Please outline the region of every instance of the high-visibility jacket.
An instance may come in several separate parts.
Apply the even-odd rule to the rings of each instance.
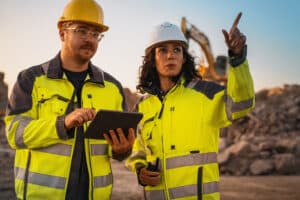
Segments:
[[[67,78],[62,69],[59,55],[53,59],[41,65],[35,66],[25,70],[19,74],[10,99],[8,107],[8,114],[5,119],[6,123],[8,141],[12,148],[16,149],[15,160],[15,187],[17,198],[22,199],[36,200],[43,199],[52,199],[61,200],[66,198],[66,192],[68,188],[68,183],[73,155],[75,155],[74,148],[76,137],[70,138],[64,126],[64,117],[68,106],[72,104],[76,104],[77,100],[73,85]],[[125,104],[123,91],[119,82],[109,74],[89,63],[88,74],[82,88],[80,106],[85,108],[121,110],[125,109]],[[89,177],[89,199],[110,199],[112,187],[112,174],[109,160],[112,153],[111,148],[105,140],[97,140],[84,138],[84,144],[85,154]],[[75,136],[80,133],[75,128]],[[84,124],[85,130],[88,124]],[[71,101],[74,94],[73,103]]]
[[[220,128],[225,127],[231,124],[233,120],[246,115],[254,106],[254,91],[252,78],[249,72],[247,60],[235,67],[230,67],[228,83],[226,88],[215,83],[201,80],[195,80],[188,82],[182,79],[160,100],[157,95],[148,94],[141,99],[137,106],[138,111],[143,113],[144,115],[139,128],[140,130],[134,145],[132,154],[126,163],[135,170],[142,166],[147,166],[149,162],[153,164],[157,157],[160,161],[159,167],[161,174],[161,184],[153,187],[149,186],[145,186],[145,198],[154,200],[175,199],[193,200],[197,199],[212,200],[220,199],[219,188],[219,173],[217,159],[219,132]]]

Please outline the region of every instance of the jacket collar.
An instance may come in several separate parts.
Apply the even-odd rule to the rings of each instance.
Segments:
[[[62,62],[60,56],[60,51],[55,57],[48,62],[43,64],[42,65],[43,68],[45,73],[48,78],[57,79],[64,79],[65,77],[64,72],[62,66]],[[97,84],[104,85],[104,71],[94,65],[90,62],[89,61],[88,68],[88,74],[89,76],[88,81],[92,82]]]
[[[186,82],[184,77],[182,76],[180,77],[179,77],[175,84],[171,89],[166,92],[164,92],[159,88],[155,86],[151,86],[146,88],[143,89],[148,93],[156,96],[161,100],[168,94],[166,93],[171,93],[175,91],[178,86],[182,86]]]

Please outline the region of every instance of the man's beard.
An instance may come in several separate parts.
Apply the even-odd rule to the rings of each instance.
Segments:
[[[94,56],[96,49],[94,45],[90,43],[87,43],[81,46],[80,47],[79,49],[84,51],[87,50],[92,53],[89,53],[89,55],[83,54],[85,55],[80,54],[78,55],[76,59],[77,59],[78,62],[83,64],[84,63],[89,62],[92,57]]]

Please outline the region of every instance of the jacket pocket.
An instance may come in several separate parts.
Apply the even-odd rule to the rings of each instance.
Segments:
[[[150,114],[152,115],[146,115],[144,118],[140,127],[143,140],[145,141],[153,139],[152,138],[152,132],[153,128],[155,125],[155,114]]]
[[[154,130],[156,126],[155,118],[156,116],[154,113],[153,115],[149,115],[145,117],[145,119],[141,125],[140,127],[140,131],[141,137],[144,143],[148,153],[147,154],[151,155],[155,152],[157,152],[157,136],[153,134],[157,134],[156,130],[155,132]]]
[[[38,116],[41,117],[50,117],[52,114],[52,116],[63,115],[65,112],[68,105],[70,101],[70,99],[64,96],[63,95],[53,91],[46,88],[38,88],[38,94],[37,98],[38,106]]]

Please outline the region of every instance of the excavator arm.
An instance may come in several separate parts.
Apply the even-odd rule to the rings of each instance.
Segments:
[[[205,79],[212,80],[218,82],[222,84],[224,84],[227,82],[227,78],[226,73],[222,74],[218,74],[216,70],[216,68],[220,70],[221,71],[226,71],[226,66],[227,58],[224,56],[218,56],[216,62],[214,57],[208,37],[196,27],[190,23],[188,28],[187,25],[187,21],[185,17],[183,17],[181,21],[181,29],[188,41],[191,40],[195,41],[200,47],[206,59],[208,66],[206,66],[202,63],[199,63],[198,71],[204,80]]]

